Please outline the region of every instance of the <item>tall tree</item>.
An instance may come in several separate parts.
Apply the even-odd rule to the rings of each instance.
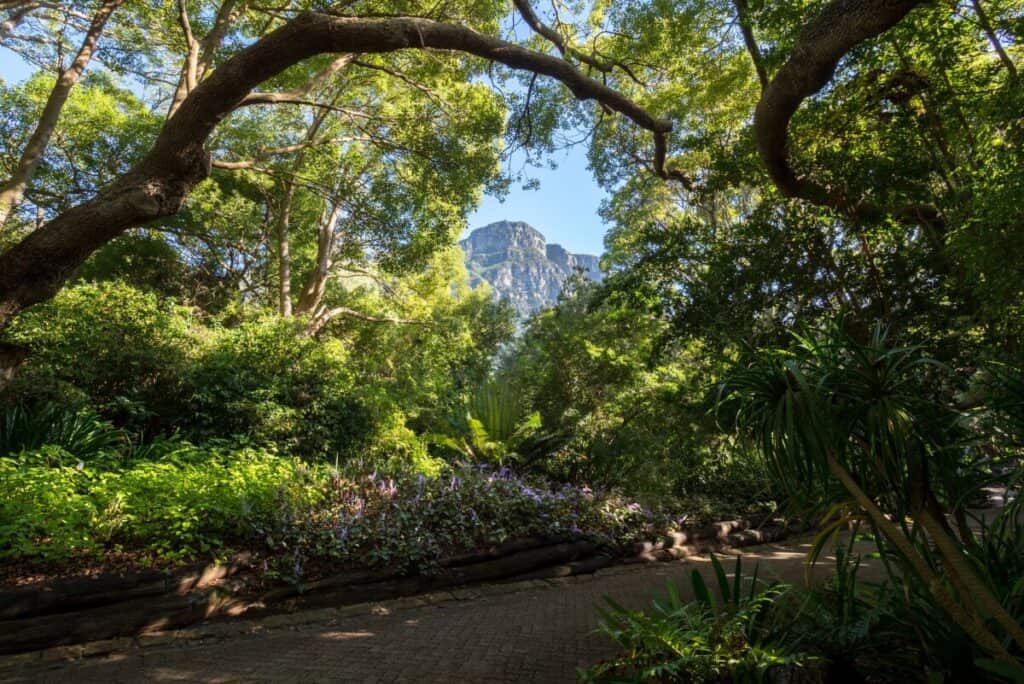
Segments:
[[[193,188],[210,174],[210,156],[204,146],[216,127],[226,116],[243,104],[256,86],[304,59],[326,52],[366,54],[430,48],[467,53],[518,69],[554,77],[567,86],[577,98],[598,100],[602,105],[619,112],[663,138],[670,126],[607,86],[582,74],[568,62],[460,26],[421,18],[362,18],[306,12],[295,17],[226,61],[192,91],[163,128],[150,151],[132,169],[92,199],[59,215],[0,256],[0,326],[22,308],[52,296],[77,266],[102,245],[128,229],[154,219],[176,213]]]
[[[77,84],[96,51],[99,40],[112,13],[123,4],[125,0],[107,0],[101,4],[92,17],[79,48],[67,67],[60,65],[58,76],[32,133],[22,152],[17,164],[9,177],[0,184],[0,231],[13,211],[17,209],[33,177],[56,127],[58,119],[72,89]],[[21,21],[31,10],[40,8],[38,3],[25,2],[15,4],[11,19],[5,25],[12,26]]]

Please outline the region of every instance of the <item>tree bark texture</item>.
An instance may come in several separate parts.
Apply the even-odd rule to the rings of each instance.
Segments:
[[[788,131],[791,119],[804,100],[818,92],[832,79],[840,59],[862,42],[883,33],[898,23],[924,0],[833,0],[801,30],[790,56],[767,85],[755,110],[754,135],[760,155],[772,181],[784,196],[798,198],[848,213],[860,210],[853,201],[798,174],[791,166]]]

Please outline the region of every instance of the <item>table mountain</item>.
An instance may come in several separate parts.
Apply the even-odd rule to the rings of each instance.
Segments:
[[[497,299],[507,299],[522,317],[539,309],[555,303],[566,279],[580,270],[591,280],[599,282],[603,279],[597,256],[571,253],[558,244],[548,244],[543,234],[525,222],[499,221],[474,230],[459,243],[465,252],[466,265],[470,275],[471,285],[475,286],[482,281],[489,283]]]

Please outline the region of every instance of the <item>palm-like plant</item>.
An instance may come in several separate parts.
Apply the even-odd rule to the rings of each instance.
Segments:
[[[527,413],[511,384],[501,379],[492,379],[479,387],[470,397],[465,415],[451,421],[446,434],[432,434],[428,436],[429,441],[468,457],[471,461],[504,464],[508,461],[517,459],[521,451],[537,448],[553,438],[549,435],[541,434],[541,418],[538,412]]]
[[[0,410],[0,456],[13,456],[21,452],[37,450],[45,446],[57,446],[79,459],[88,460],[98,455],[117,451],[128,445],[128,438],[124,431],[115,427],[89,411],[75,410],[54,405],[44,405],[32,409],[19,405]]]
[[[817,335],[796,336],[793,349],[760,351],[735,368],[719,386],[715,398],[717,416],[732,428],[758,440],[774,476],[794,500],[818,512],[851,508],[874,529],[876,537],[903,574],[916,577],[932,598],[990,657],[1019,668],[1009,649],[1024,651],[1024,630],[1005,607],[995,588],[971,560],[979,548],[964,516],[965,482],[981,483],[968,475],[979,459],[967,446],[963,415],[935,398],[929,388],[945,370],[918,348],[889,347],[884,329],[877,325],[869,341],[861,344],[843,332],[841,318]],[[948,515],[963,523],[956,532],[948,522]]]
[[[469,413],[475,419],[490,438],[499,442],[507,442],[513,437],[524,418],[524,410],[510,382],[493,379],[480,386],[469,398]]]
[[[798,667],[812,659],[800,652],[787,633],[789,607],[784,600],[790,587],[758,582],[756,568],[748,587],[744,586],[741,561],[737,556],[734,578],[730,582],[721,563],[712,555],[712,568],[716,579],[718,592],[708,586],[700,572],[694,569],[691,574],[691,588],[695,601],[684,602],[676,585],[669,581],[665,597],[653,601],[652,609],[647,612],[628,610],[609,597],[604,598],[609,607],[600,609],[599,631],[625,649],[626,654],[579,673],[582,681],[691,682],[755,682],[772,681],[772,673],[792,667]]]

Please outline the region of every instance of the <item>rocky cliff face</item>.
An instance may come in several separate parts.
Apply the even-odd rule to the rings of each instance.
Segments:
[[[465,252],[472,286],[484,281],[489,283],[498,299],[508,299],[520,315],[527,315],[541,308],[554,304],[566,279],[580,270],[591,280],[599,282],[603,279],[597,256],[570,253],[558,244],[546,244],[545,236],[531,226],[522,222],[500,221],[475,230],[459,244]]]

